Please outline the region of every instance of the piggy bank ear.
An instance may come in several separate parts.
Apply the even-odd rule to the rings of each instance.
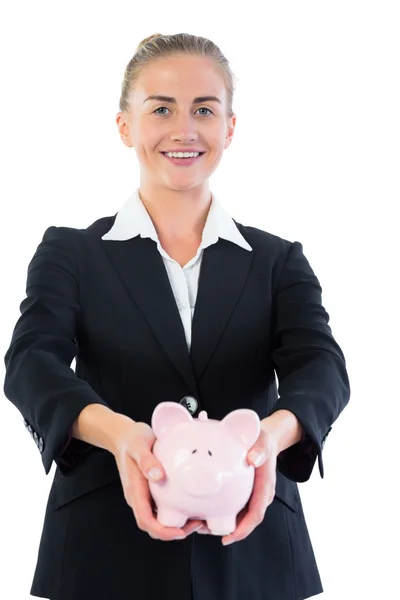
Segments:
[[[251,448],[259,437],[261,428],[260,424],[260,420],[257,413],[250,409],[238,409],[231,412],[221,421],[221,425],[228,430],[230,434],[240,440],[247,450]]]
[[[151,425],[154,433],[157,438],[160,439],[166,435],[170,431],[178,424],[192,422],[193,418],[186,408],[179,404],[174,402],[162,402],[158,404],[153,412]]]

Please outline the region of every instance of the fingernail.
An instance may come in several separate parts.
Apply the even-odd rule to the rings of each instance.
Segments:
[[[186,536],[177,536],[179,537],[175,537],[174,540],[181,540],[186,538]]]
[[[149,470],[148,474],[151,479],[155,481],[159,480],[162,476],[162,474],[159,468],[155,467],[153,467],[153,468]]]
[[[260,466],[260,464],[264,461],[265,457],[265,454],[254,451],[252,451],[249,455],[250,459],[256,467]]]
[[[235,542],[237,540],[227,540],[229,541],[224,541],[221,543],[225,546],[229,545]]]

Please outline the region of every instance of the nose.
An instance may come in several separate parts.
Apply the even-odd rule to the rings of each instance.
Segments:
[[[192,115],[182,114],[175,119],[174,125],[175,133],[171,137],[172,141],[185,142],[192,142],[197,139],[198,135],[198,124],[195,119]]]
[[[196,497],[203,496],[208,496],[217,494],[221,487],[221,481],[218,475],[217,469],[211,466],[203,466],[199,465],[190,467],[182,472],[182,476],[181,483],[184,490],[189,494]]]

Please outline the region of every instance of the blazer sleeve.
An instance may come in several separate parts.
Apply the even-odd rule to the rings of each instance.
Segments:
[[[301,440],[278,455],[277,468],[285,477],[297,482],[305,482],[310,478],[317,456],[320,475],[324,476],[322,449],[333,424],[350,399],[350,385],[343,352],[334,338],[329,324],[329,315],[322,304],[322,289],[319,282],[303,252],[302,244],[296,241],[291,244],[280,278],[275,299],[273,320],[274,326],[272,359],[279,383],[278,391],[279,398],[270,414],[282,409],[293,412],[303,427],[304,434]]]
[[[87,382],[77,377],[70,364],[79,351],[76,339],[76,333],[80,323],[79,281],[77,263],[74,254],[76,239],[76,229],[51,226],[45,232],[42,240],[28,266],[26,289],[26,297],[20,304],[21,315],[14,328],[10,345],[4,357],[6,372],[3,392],[22,414],[24,424],[38,446],[46,475],[50,471],[53,460],[66,476],[74,469],[93,446],[71,436],[73,422],[86,406],[93,403],[108,405]]]

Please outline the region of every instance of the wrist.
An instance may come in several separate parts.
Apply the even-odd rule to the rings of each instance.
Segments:
[[[125,415],[120,413],[114,413],[107,429],[107,450],[116,456],[120,450],[122,440],[126,439],[128,432],[132,430],[132,426],[137,422]]]
[[[301,440],[303,436],[303,428],[300,422],[294,414],[290,411],[285,409],[281,409],[261,421],[261,427],[275,438],[275,442],[278,454]]]
[[[104,405],[98,403],[94,403],[87,406],[83,409],[74,423],[72,432],[72,436],[93,445],[104,449],[115,454],[119,440],[135,422],[130,418],[125,415],[116,412]]]

